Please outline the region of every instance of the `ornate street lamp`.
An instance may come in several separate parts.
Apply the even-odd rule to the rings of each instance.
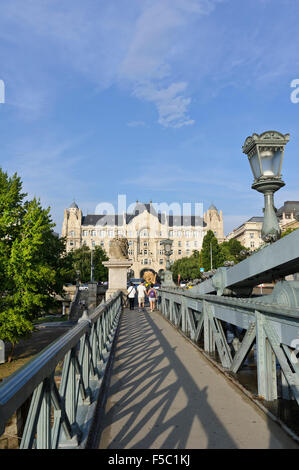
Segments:
[[[254,178],[254,182],[252,188],[264,194],[265,205],[264,212],[264,218],[261,235],[264,242],[272,242],[280,238],[281,231],[275,211],[273,194],[286,184],[281,177],[281,171],[284,149],[290,138],[289,134],[284,135],[276,131],[268,131],[259,135],[257,134],[247,137],[242,148],[243,153],[247,155],[250,163]]]
[[[166,269],[163,276],[163,286],[175,286],[175,284],[173,281],[172,277],[172,273],[170,270],[170,259],[169,261],[170,256],[173,252],[172,251],[172,247],[173,241],[169,239],[167,239],[161,241],[161,245],[164,246],[164,250],[166,257]]]

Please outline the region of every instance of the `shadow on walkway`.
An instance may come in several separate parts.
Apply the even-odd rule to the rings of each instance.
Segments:
[[[109,443],[109,436],[102,434],[100,448],[136,448],[147,449],[153,447],[160,440],[159,448],[185,448],[194,423],[197,417],[208,442],[203,447],[199,441],[196,446],[194,440],[192,447],[219,448],[219,441],[222,448],[237,448],[236,444],[210,406],[207,400],[207,387],[200,389],[186,369],[183,362],[179,359],[175,352],[148,313],[139,313],[126,311],[122,317],[120,330],[108,398],[111,407],[104,417],[103,426],[107,427],[119,421],[119,430]]]

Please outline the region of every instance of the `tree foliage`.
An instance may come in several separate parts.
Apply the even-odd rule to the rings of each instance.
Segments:
[[[210,271],[212,265],[212,269],[216,269],[221,266],[223,266],[223,262],[225,261],[225,257],[223,252],[220,247],[217,239],[213,232],[214,231],[209,230],[205,236],[203,240],[202,248],[201,252],[202,262],[205,271]]]
[[[200,279],[201,276],[200,271],[200,254],[196,249],[191,256],[182,258],[177,260],[172,264],[171,269],[174,279],[177,283],[179,274],[181,279],[191,280],[196,279]]]
[[[248,250],[237,240],[235,239],[231,239],[228,241],[224,241],[224,242],[220,244],[220,249],[222,250],[224,261],[232,261],[236,264],[246,258]]]
[[[72,268],[71,281],[72,283],[76,278],[76,271],[80,271],[80,278],[81,282],[86,283],[90,281],[91,275],[91,251],[89,247],[84,245],[76,250],[73,250],[68,254]],[[96,246],[93,250],[94,279],[97,282],[102,281],[106,281],[108,278],[108,272],[107,268],[103,265],[103,261],[109,261],[105,251],[99,246]]]
[[[40,313],[49,311],[56,303],[55,294],[62,294],[67,268],[64,240],[57,237],[53,231],[54,224],[50,216],[50,209],[43,209],[38,199],[25,200],[26,194],[22,192],[22,184],[20,179],[15,173],[11,178],[0,169],[0,338],[5,342],[11,342],[13,345],[32,331],[33,327],[33,321]]]

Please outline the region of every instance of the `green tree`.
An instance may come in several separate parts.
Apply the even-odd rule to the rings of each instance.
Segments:
[[[12,352],[16,343],[22,338],[30,334],[33,329],[33,321],[40,313],[45,312],[56,305],[55,294],[62,294],[65,274],[67,270],[65,262],[65,243],[54,234],[53,229],[54,225],[50,216],[50,209],[43,209],[39,201],[35,198],[31,201],[24,201],[26,194],[22,193],[22,184],[20,179],[16,174],[10,177],[0,169],[0,337],[3,341],[12,343]]]
[[[248,251],[238,240],[234,239],[230,239],[229,241],[226,241],[220,244],[220,248],[223,254],[224,261],[232,261],[236,264],[246,258],[247,255],[242,253],[242,252],[246,252]]]
[[[189,280],[198,279],[201,277],[200,270],[200,253],[195,249],[191,256],[182,258],[177,260],[172,264],[171,268],[172,274],[173,272],[173,277],[176,282],[178,281],[178,276],[180,273],[181,279],[187,279]]]
[[[80,270],[80,278],[81,282],[86,283],[90,281],[91,273],[91,251],[89,247],[84,245],[76,250],[72,250],[69,255],[71,261],[72,269],[72,281],[74,281],[76,277],[76,270]],[[106,253],[100,246],[96,246],[93,250],[94,279],[97,282],[102,281],[106,281],[108,278],[108,272],[107,268],[103,265],[103,261],[108,261],[109,258],[107,257]]]
[[[213,231],[209,230],[205,236],[203,240],[202,248],[201,252],[202,262],[205,271],[210,271],[211,267],[211,263],[213,269],[217,269],[218,267],[222,266],[224,261],[225,261],[224,254],[219,245],[218,241],[213,232]],[[211,253],[212,255],[212,264],[211,261]]]

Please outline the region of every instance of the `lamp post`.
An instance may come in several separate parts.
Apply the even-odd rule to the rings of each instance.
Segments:
[[[92,243],[91,250],[91,267],[90,282],[93,283],[94,281],[94,271],[93,256],[93,245]]]
[[[80,270],[76,270],[76,286],[78,287],[80,283]]]
[[[168,239],[161,241],[161,245],[164,246],[164,250],[166,257],[166,269],[164,273],[163,280],[163,286],[175,286],[175,284],[173,281],[172,277],[172,273],[170,270],[170,256],[172,253],[172,245],[173,241],[169,239]]]
[[[276,131],[268,131],[259,135],[257,134],[247,137],[242,148],[243,153],[247,155],[250,163],[254,178],[254,182],[252,188],[264,194],[265,207],[264,208],[264,217],[261,236],[265,242],[273,242],[280,238],[281,231],[275,211],[274,202],[274,193],[286,184],[281,177],[281,171],[284,149],[289,140],[289,134],[284,135]]]

